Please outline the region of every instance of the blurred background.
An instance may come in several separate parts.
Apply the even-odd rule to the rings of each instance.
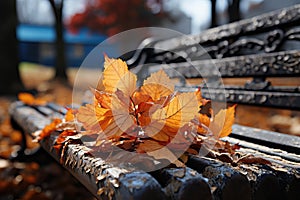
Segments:
[[[0,7],[0,144],[0,199],[94,199],[83,187],[58,165],[54,161],[44,165],[34,162],[9,162],[10,156],[20,148],[21,141],[20,132],[12,127],[9,118],[8,110],[10,103],[16,99],[16,94],[21,91],[28,91],[36,93],[46,99],[66,106],[72,102],[72,88],[78,69],[91,50],[111,36],[120,32],[138,27],[153,26],[168,28],[187,34],[197,34],[206,29],[238,20],[247,18],[270,11],[300,3],[300,0],[183,0],[63,0],[0,0]],[[292,134],[300,136],[300,112],[285,110],[253,107],[240,105],[237,109],[236,122],[240,124]],[[92,71],[87,70],[81,72],[86,79],[100,75]],[[108,53],[118,51],[118,46],[107,46]],[[28,145],[33,148],[37,146],[29,140]],[[294,79],[289,81],[299,84],[299,80]],[[140,41],[133,45],[138,45]]]

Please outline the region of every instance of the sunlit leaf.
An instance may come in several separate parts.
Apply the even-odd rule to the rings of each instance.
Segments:
[[[162,119],[166,120],[166,125],[170,127],[174,127],[178,128],[189,122],[197,115],[198,111],[197,103],[195,94],[191,92],[192,93],[183,93],[178,95],[165,107],[163,109],[164,112],[159,113],[158,116],[153,115],[154,119]]]
[[[76,116],[78,121],[82,123],[84,128],[88,130],[92,130],[96,132],[101,131],[100,125],[104,125],[99,123],[99,122],[105,120],[106,118],[106,116],[111,116],[108,114],[112,112],[108,109],[100,107],[96,105],[88,104],[84,105],[86,106],[81,106],[78,111],[78,113]]]
[[[112,98],[112,108],[111,113],[112,121],[104,130],[105,135],[108,137],[115,136],[113,135],[118,136],[127,131],[128,128],[135,124],[135,118],[129,112],[129,106],[125,104],[122,103],[116,95],[113,95]]]
[[[131,95],[135,88],[136,75],[135,75],[128,71],[128,68],[126,63],[120,59],[111,59],[106,56],[105,57],[104,69],[103,76],[103,84],[105,88],[105,91],[112,93],[116,91],[118,89],[117,88],[121,90],[127,95]]]
[[[171,80],[170,79],[163,70],[161,70],[157,72],[152,74],[150,77],[145,80],[141,89],[144,93],[150,95],[153,100],[155,101],[160,99],[160,98],[164,96],[168,96],[170,94],[174,91],[174,82]]]
[[[121,90],[124,94],[126,96],[131,97],[131,96],[136,89],[136,83],[137,79],[136,75],[129,71],[123,75],[120,79],[116,85],[117,90]]]
[[[234,123],[235,118],[234,117],[236,104],[227,109],[223,109],[218,112],[214,118],[210,125],[210,127],[215,137],[220,138],[228,136],[232,131],[232,126]]]
[[[101,106],[102,107],[108,109],[112,108],[111,107],[111,94],[107,93],[103,91],[100,91],[96,89],[91,89],[92,93],[93,91],[94,96],[97,101]]]

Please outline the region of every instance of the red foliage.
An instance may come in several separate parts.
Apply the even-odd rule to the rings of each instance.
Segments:
[[[163,10],[162,7],[162,0],[99,0],[95,0],[93,4],[87,4],[86,8],[82,13],[78,13],[71,17],[69,24],[69,30],[76,33],[80,28],[84,27],[88,27],[90,30],[100,32],[104,34],[111,35],[117,34],[119,32],[133,28],[149,26],[153,26],[163,18],[168,16]],[[155,12],[153,8],[154,7],[158,8]]]

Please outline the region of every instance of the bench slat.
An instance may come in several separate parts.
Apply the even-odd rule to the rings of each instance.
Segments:
[[[201,91],[204,98],[209,99],[216,101],[225,101],[231,103],[236,103],[250,105],[270,107],[287,109],[300,110],[300,93],[294,92],[286,92],[278,91],[270,90],[272,91],[256,90],[249,90],[245,88],[235,89],[233,86],[232,89],[228,86],[224,88],[216,88],[212,87],[208,89],[204,88],[203,87]],[[198,88],[194,87],[178,87],[177,89],[182,92],[188,92],[194,91]],[[299,90],[297,88],[294,90]]]
[[[286,51],[273,53],[269,53],[250,55],[232,57],[219,59],[203,60],[197,60],[189,62],[174,63],[150,66],[149,69],[149,73],[152,73],[161,69],[163,69],[167,73],[169,77],[174,78],[180,77],[189,78],[201,78],[218,77],[222,76],[222,78],[239,77],[279,77],[300,76],[300,51],[290,50],[292,51]]]

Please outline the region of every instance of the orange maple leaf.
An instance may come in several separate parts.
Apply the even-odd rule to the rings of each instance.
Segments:
[[[52,132],[56,131],[57,124],[58,126],[61,122],[62,124],[62,120],[58,118],[54,118],[51,123],[45,126],[40,132],[37,139],[39,140],[37,141],[39,141],[45,138],[50,136]]]
[[[66,113],[64,118],[65,120],[65,121],[69,122],[74,120],[75,116],[74,115],[74,110],[70,109],[68,109]]]
[[[47,101],[41,98],[35,98],[32,94],[28,93],[19,93],[18,95],[18,99],[24,103],[31,106],[36,105],[44,105],[48,102]]]

